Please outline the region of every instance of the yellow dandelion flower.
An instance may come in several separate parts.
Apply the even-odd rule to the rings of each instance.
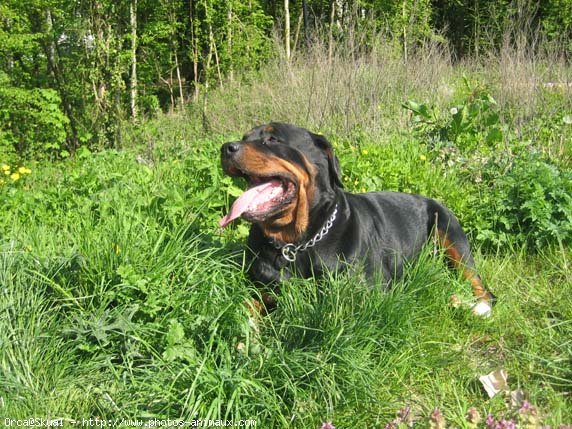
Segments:
[[[359,180],[355,180],[354,183],[355,186],[357,186],[359,182]]]
[[[2,164],[0,168],[4,171],[8,171],[10,170],[10,166],[6,164]]]
[[[424,161],[428,158],[426,156],[422,154],[419,158],[420,158],[420,160]]]
[[[10,175],[10,177],[14,182],[20,179],[20,174],[16,172]]]
[[[8,176],[12,173],[11,172],[10,170],[4,170],[4,174]]]
[[[0,179],[0,186],[4,185],[5,181],[2,179]]]
[[[18,172],[21,174],[30,174],[31,172],[31,170],[29,168],[25,167],[21,166],[23,167],[19,167]]]
[[[368,155],[369,151],[367,149],[363,149],[362,152],[363,155]]]

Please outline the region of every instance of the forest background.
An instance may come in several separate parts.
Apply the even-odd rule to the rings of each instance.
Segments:
[[[309,52],[323,49],[325,60],[330,63],[341,55],[360,61],[366,56],[400,58],[406,62],[432,48],[446,53],[452,62],[485,59],[509,46],[516,47],[530,57],[549,50],[560,59],[571,56],[572,4],[569,0],[528,1],[490,0],[456,1],[405,0],[319,1],[279,2],[259,0],[74,1],[37,0],[30,2],[5,0],[0,7],[0,152],[5,156],[58,156],[76,151],[80,146],[91,148],[115,147],[122,142],[120,122],[187,107],[203,114],[201,124],[204,129],[222,130],[208,119],[207,99],[214,89],[254,79],[262,67],[280,59],[286,62],[307,61]]]
[[[114,422],[159,419],[258,421],[257,427],[326,428],[430,427],[495,428],[571,427],[572,410],[572,0],[362,0],[305,1],[134,0],[3,0],[0,4],[0,419],[59,418],[69,427],[81,425],[83,419]],[[254,324],[243,302],[259,292],[245,274],[244,244],[249,224],[238,220],[221,233],[216,225],[245,184],[223,175],[219,163],[221,143],[240,138],[249,128],[271,121],[291,122],[327,136],[341,162],[344,188],[351,192],[389,190],[421,194],[440,200],[456,213],[470,239],[480,275],[498,299],[491,318],[473,318],[469,309],[473,302],[467,283],[444,268],[444,256],[430,245],[391,291],[382,293],[355,273],[318,279],[292,279],[282,284],[276,311]],[[489,398],[479,379],[490,372],[499,375],[499,393]]]

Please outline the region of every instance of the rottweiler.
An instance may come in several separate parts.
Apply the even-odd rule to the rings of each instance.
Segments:
[[[437,201],[423,196],[394,192],[372,192],[357,194],[344,192],[339,162],[330,143],[325,137],[293,125],[281,123],[271,123],[253,128],[241,140],[222,144],[221,161],[224,172],[233,177],[243,177],[247,182],[247,190],[234,202],[228,214],[219,221],[220,226],[224,227],[237,218],[241,217],[252,223],[248,240],[250,258],[249,273],[253,280],[269,285],[294,275],[306,278],[359,265],[369,280],[382,279],[386,286],[402,275],[405,262],[414,259],[420,252],[425,243],[433,239],[443,248],[451,266],[460,270],[471,285],[476,302],[472,309],[476,314],[488,316],[491,312],[493,296],[484,286],[476,270],[467,237],[453,213]],[[267,306],[273,305],[268,295],[264,295]]]

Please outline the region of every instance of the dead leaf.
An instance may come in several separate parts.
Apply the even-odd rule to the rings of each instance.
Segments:
[[[494,397],[498,392],[508,390],[507,377],[507,373],[505,369],[500,369],[492,372],[486,375],[479,377],[479,379],[490,398]]]

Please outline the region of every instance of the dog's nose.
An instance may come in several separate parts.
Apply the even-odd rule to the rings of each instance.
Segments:
[[[240,142],[231,142],[223,144],[223,145],[221,149],[222,155],[226,157],[231,157],[233,156],[240,150],[241,144]]]

